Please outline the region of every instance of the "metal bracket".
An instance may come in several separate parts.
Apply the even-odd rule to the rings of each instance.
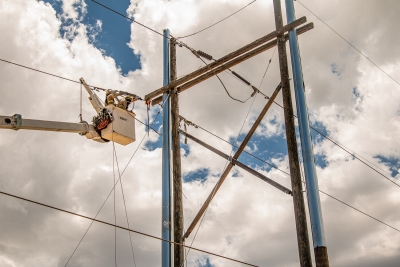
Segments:
[[[229,156],[228,159],[228,161],[234,165],[235,165],[234,160],[232,156]]]
[[[89,125],[86,121],[82,121],[79,123],[82,123],[86,125],[86,129],[87,129],[85,133],[79,133],[79,135],[84,136],[88,133],[89,133]]]
[[[12,127],[13,125],[14,130],[18,130],[18,128],[22,126],[22,116],[19,114],[14,114],[12,117],[12,123],[13,121]]]

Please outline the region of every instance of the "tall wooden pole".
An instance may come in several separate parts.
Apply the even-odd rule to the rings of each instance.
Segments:
[[[312,267],[312,263],[308,233],[306,217],[305,207],[302,189],[301,175],[300,171],[299,160],[297,145],[292,100],[290,86],[289,82],[288,65],[286,49],[286,42],[283,34],[277,37],[278,41],[278,47],[280,71],[282,86],[282,92],[284,111],[287,144],[292,187],[294,206],[296,228],[300,262],[300,267]],[[283,24],[280,0],[273,0],[274,7],[276,30],[282,28]]]
[[[302,150],[303,160],[303,164],[307,189],[307,195],[310,218],[313,240],[315,260],[317,267],[329,267],[329,262],[327,246],[325,235],[321,204],[319,193],[318,179],[315,164],[312,139],[311,136],[310,129],[304,84],[302,69],[299,46],[296,33],[296,29],[289,32],[289,42],[291,54],[293,79],[299,128],[299,132]],[[288,22],[295,20],[295,13],[293,0],[286,0],[286,12]]]
[[[179,123],[179,98],[176,87],[172,89],[171,98],[171,119],[172,141],[172,155],[173,187],[173,207],[174,211],[173,216],[173,230],[174,242],[183,244],[183,214],[182,191],[181,162],[180,146]],[[170,41],[170,82],[175,81],[177,77],[176,62],[176,41],[173,37]],[[184,263],[184,247],[178,245],[174,245],[174,267],[182,267]]]

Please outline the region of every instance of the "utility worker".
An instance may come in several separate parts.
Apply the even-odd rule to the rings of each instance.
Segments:
[[[129,96],[127,96],[125,97],[126,103],[126,110],[128,110],[129,106],[133,101],[133,98]]]
[[[114,96],[108,89],[106,92],[106,97],[105,104],[106,106],[110,104],[114,104]]]

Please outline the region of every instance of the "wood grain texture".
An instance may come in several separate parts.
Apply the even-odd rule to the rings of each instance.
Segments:
[[[278,48],[280,72],[282,87],[282,92],[287,144],[288,150],[289,164],[292,188],[294,207],[296,229],[300,263],[300,267],[312,267],[312,263],[306,216],[304,199],[302,189],[302,185],[297,144],[292,100],[289,79],[288,63],[286,49],[286,39],[283,34],[278,37]],[[283,26],[280,0],[273,0],[275,16],[275,20],[276,30]]]

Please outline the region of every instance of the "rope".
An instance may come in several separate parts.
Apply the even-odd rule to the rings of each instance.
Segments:
[[[116,226],[114,228],[114,251],[115,263],[115,267],[117,267],[117,235],[116,230],[117,230]],[[114,224],[115,226],[116,224],[116,192],[117,191],[113,190],[113,198],[114,216]],[[115,160],[115,150],[114,141],[112,141],[113,147],[113,165],[112,163],[113,169],[113,184],[115,184],[115,166],[114,168]],[[112,138],[114,134],[112,127]]]
[[[82,115],[82,83],[80,83],[80,115],[79,113],[80,122],[83,122]]]
[[[111,194],[114,190],[116,185],[120,180],[126,169],[129,165],[131,161],[137,152],[140,147],[146,136],[146,134],[145,134],[131,157],[128,162],[121,174],[121,175],[114,185],[112,189],[110,191],[108,195],[102,204],[91,223],[87,229],[76,247],[68,260],[65,266],[67,266],[67,265],[71,259],[78,248],[90,229],[93,223],[94,222],[104,206]],[[156,115],[153,121],[150,126],[151,127],[155,122],[162,109],[160,109]],[[167,97],[166,100],[168,99]]]
[[[128,228],[130,228],[130,225],[127,210],[123,186],[121,175],[119,167],[118,159],[116,151],[114,141],[113,144],[113,148],[116,161],[117,167],[120,183],[123,200],[124,207],[125,211],[126,219]],[[131,232],[129,232],[130,241],[132,253],[133,258],[134,262],[134,266],[136,267],[136,263],[133,246],[131,234]],[[115,190],[114,191],[115,193]]]

